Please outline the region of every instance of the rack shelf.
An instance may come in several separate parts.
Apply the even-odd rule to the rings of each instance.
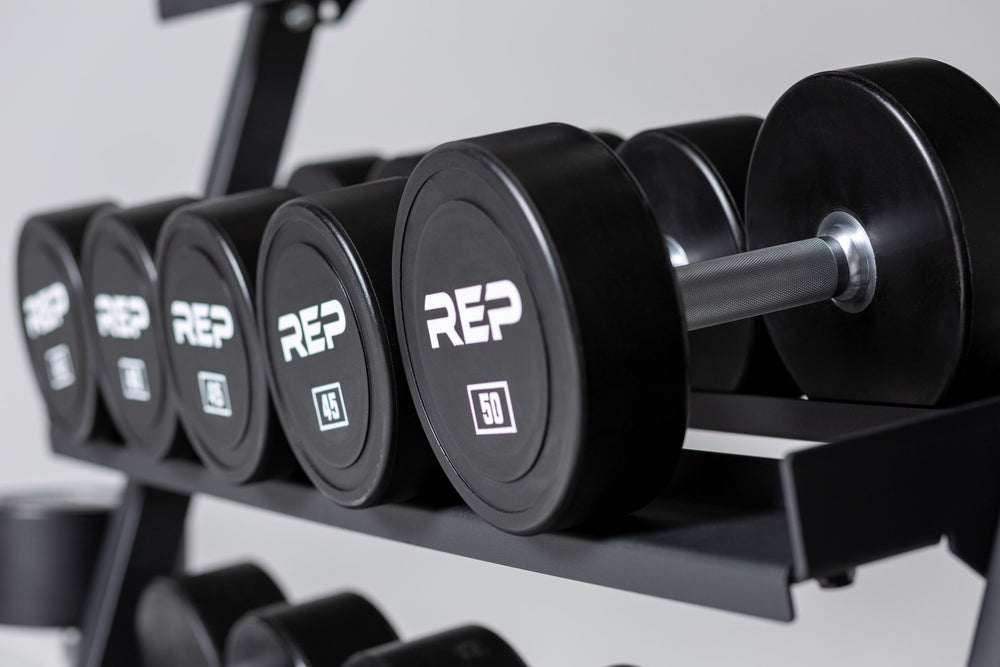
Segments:
[[[967,465],[998,463],[990,445],[1000,428],[988,415],[997,411],[1000,399],[947,410],[914,410],[743,396],[701,395],[695,399],[695,422],[699,427],[757,432],[800,438],[847,429],[868,429],[862,434],[799,450],[780,460],[685,450],[678,470],[660,498],[650,506],[611,525],[530,537],[511,536],[491,527],[459,503],[389,505],[362,510],[340,508],[303,481],[269,480],[236,487],[214,477],[197,462],[179,459],[156,463],[117,442],[97,441],[76,448],[54,441],[55,452],[124,472],[134,482],[183,495],[205,494],[374,536],[564,578],[785,621],[795,617],[789,586],[805,579],[834,577],[862,563],[934,543],[947,533],[963,547],[959,555],[983,570],[988,549],[961,532],[977,515],[992,522],[998,498],[976,496],[977,512],[960,503],[959,490],[974,481],[970,470],[952,470],[956,452]],[[946,435],[960,421],[964,433],[983,436],[952,443]]]

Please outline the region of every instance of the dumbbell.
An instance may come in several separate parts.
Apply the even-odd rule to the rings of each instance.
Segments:
[[[362,650],[395,641],[397,634],[381,612],[368,600],[356,593],[341,593],[295,606],[279,603],[250,612],[241,618],[230,631],[227,643],[225,663],[227,667],[316,667],[339,666],[351,655]]]
[[[343,506],[360,507],[411,498],[425,488],[448,488],[431,454],[405,386],[392,312],[391,261],[395,215],[406,180],[393,178],[294,199],[277,210],[264,232],[257,262],[256,316],[273,399],[287,438],[303,469],[324,494]]]
[[[504,639],[485,627],[472,625],[454,629],[407,642],[398,641],[357,653],[344,663],[344,667],[527,667],[524,662]]]
[[[115,206],[107,201],[35,215],[25,222],[21,232],[17,253],[17,283],[23,330],[33,371],[48,411],[53,437],[76,446],[94,436],[114,436],[114,430],[98,390],[97,374],[91,355],[91,344],[86,329],[83,285],[79,265],[84,230],[92,215]]]
[[[782,97],[764,122],[754,149],[746,188],[748,252],[670,268],[664,243],[641,190],[620,160],[591,134],[565,125],[538,126],[449,144],[430,152],[410,177],[400,206],[394,255],[397,320],[408,379],[427,435],[446,473],[469,505],[489,522],[511,533],[535,533],[641,507],[663,487],[677,459],[687,422],[687,331],[800,306],[765,319],[784,364],[808,397],[924,405],[997,391],[999,374],[1000,282],[994,221],[1000,214],[1000,193],[992,182],[1000,156],[1000,107],[975,81],[954,68],[929,60],[909,60],[819,74],[799,82]]]
[[[0,624],[57,627],[74,627],[80,624],[107,525],[120,500],[118,493],[100,489],[76,491],[48,490],[16,492],[0,496]]]
[[[361,155],[353,158],[342,158],[334,160],[310,163],[299,166],[290,176],[286,187],[290,190],[305,195],[357,184],[365,181],[372,169],[383,162],[379,157],[367,155]]]
[[[157,236],[168,215],[181,206],[194,202],[192,198],[173,198],[129,208],[109,207],[98,212],[87,225],[82,244],[81,270],[83,279],[84,311],[88,334],[94,342],[94,362],[104,402],[119,433],[127,444],[158,458],[189,451],[189,446],[177,419],[176,410],[168,390],[166,373],[160,352],[159,325],[154,304],[156,270],[152,259]]]
[[[617,147],[617,153],[635,178],[649,203],[673,265],[678,266],[736,253],[745,249],[744,210],[745,184],[751,153],[763,119],[750,116],[736,116],[643,131]],[[760,318],[753,318],[688,333],[690,385],[692,389],[712,391],[796,395],[796,387],[780,361]]]
[[[288,190],[267,188],[182,206],[169,216],[157,239],[155,264],[158,276],[156,301],[169,376],[179,415],[194,449],[208,468],[230,482],[241,483],[265,477],[282,477],[295,469],[271,403],[253,305],[258,247],[269,218],[278,207],[295,196]]]
[[[145,667],[222,667],[227,636],[238,620],[253,610],[284,602],[285,597],[273,579],[261,568],[251,563],[242,563],[207,572],[175,578],[160,577],[153,579],[141,593],[137,606],[135,624],[139,649]]]

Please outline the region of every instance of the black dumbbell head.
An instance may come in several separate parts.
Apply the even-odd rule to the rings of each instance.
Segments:
[[[358,653],[345,663],[344,667],[525,667],[525,663],[505,640],[490,630],[480,626],[467,626],[407,642],[396,642]]]
[[[81,265],[84,283],[87,327],[94,344],[94,361],[105,403],[118,431],[128,444],[159,458],[188,449],[169,390],[163,360],[161,333],[155,305],[156,270],[152,259],[157,236],[168,215],[177,208],[193,201],[189,198],[177,198],[126,209],[108,208],[95,215],[89,224],[84,238]]]
[[[157,301],[172,386],[181,420],[197,453],[211,470],[232,482],[244,482],[262,477],[286,475],[294,465],[270,402],[261,342],[257,330],[253,303],[258,247],[269,218],[278,207],[293,196],[288,190],[263,189],[189,205],[174,211],[162,229],[156,248],[156,266],[159,276]]]
[[[66,627],[79,625],[108,522],[119,501],[117,492],[75,490],[24,492],[0,496],[0,624],[8,625]]]
[[[936,61],[914,59],[818,74],[795,85],[777,102],[764,123],[750,164],[747,192],[748,242],[754,249],[814,236],[828,215],[848,212],[864,226],[874,248],[877,276],[871,302],[858,313],[829,301],[766,316],[766,323],[783,361],[804,393],[814,398],[924,405],[1000,391],[1000,272],[997,268],[1000,192],[995,183],[1000,157],[1000,108],[990,94],[963,72]]]
[[[69,209],[39,214],[29,219],[22,228],[17,254],[17,274],[19,309],[31,364],[45,402],[51,423],[53,437],[71,444],[81,444],[92,436],[113,435],[113,428],[100,398],[95,365],[91,355],[91,342],[87,334],[84,289],[79,264],[85,227],[94,214],[112,207],[110,203],[102,202]]]
[[[381,161],[373,165],[365,180],[371,181],[389,178],[400,177],[404,178],[408,177],[419,162],[423,157],[425,153],[414,153]]]
[[[136,610],[136,632],[144,667],[223,667],[226,638],[240,617],[256,609],[283,602],[285,597],[270,576],[256,565],[244,563],[192,576],[154,579],[141,594]]]
[[[261,245],[257,283],[258,320],[275,404],[290,443],[303,468],[322,492],[342,505],[358,507],[410,498],[439,475],[405,387],[392,312],[391,255],[395,218],[405,179],[389,179],[293,200],[281,207],[271,220]]]
[[[339,666],[356,652],[395,641],[398,637],[389,623],[377,608],[362,596],[352,593],[342,593],[299,605],[276,604],[247,614],[231,630],[227,644],[226,667],[318,667]]]
[[[677,455],[687,419],[687,373],[684,328],[669,262],[651,213],[635,181],[612,150],[589,132],[553,123],[449,144],[430,152],[410,178],[400,207],[394,252],[397,317],[412,392],[440,463],[467,503],[488,521],[510,532],[531,533],[561,527],[597,513],[626,511],[644,504],[662,487]]]
[[[367,176],[376,165],[382,162],[380,158],[373,156],[357,156],[352,158],[344,158],[335,160],[311,163],[300,166],[293,172],[288,181],[287,188],[299,194],[312,194],[357,184],[365,181]]]
[[[762,119],[750,116],[737,116],[644,131],[620,145],[616,150],[639,183],[652,209],[661,233],[667,243],[671,261],[676,265],[696,262],[745,251],[743,211],[746,176],[752,150]],[[754,318],[689,333],[691,388],[712,391],[744,391],[796,395],[794,384],[781,364],[760,319]]]

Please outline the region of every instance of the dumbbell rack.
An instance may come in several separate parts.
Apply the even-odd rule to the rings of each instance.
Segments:
[[[138,664],[132,621],[138,594],[151,577],[172,572],[184,539],[184,527],[190,496],[205,494],[366,534],[536,572],[783,621],[794,619],[790,586],[814,578],[827,587],[851,583],[855,566],[936,543],[945,535],[954,554],[989,579],[968,665],[1000,665],[1000,552],[991,557],[1000,509],[1000,397],[948,408],[930,409],[835,403],[772,397],[696,393],[692,398],[691,427],[829,443],[806,447],[779,459],[684,450],[678,468],[660,498],[644,510],[609,524],[531,537],[512,536],[492,528],[456,500],[427,504],[387,505],[359,511],[338,507],[303,480],[269,480],[236,487],[216,478],[193,459],[180,458],[156,462],[112,439],[74,445],[54,439],[52,449],[58,454],[121,471],[129,478],[121,508],[109,527],[84,618],[79,664],[85,667],[107,667]],[[256,0],[206,190],[210,197],[267,185],[273,181],[314,23],[289,20],[317,8],[320,0]],[[167,18],[235,2],[231,0],[160,0],[161,15]],[[338,0],[341,17],[353,0]]]

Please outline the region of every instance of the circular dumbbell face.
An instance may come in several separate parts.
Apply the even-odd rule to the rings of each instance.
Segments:
[[[660,332],[681,336],[667,259],[637,188],[613,153],[594,136],[568,126],[550,125],[448,145],[429,153],[409,180],[400,209],[395,250],[397,309],[411,384],[429,437],[454,484],[474,509],[496,525],[515,532],[533,532],[562,523],[593,505],[602,493],[608,505],[635,503],[634,490],[609,489],[608,462],[600,451],[602,437],[644,429],[652,415],[642,411],[685,383],[682,338],[671,363],[658,351],[644,361],[676,373],[640,397],[622,381],[639,359],[630,358],[630,330],[616,331],[613,322],[635,318],[638,288],[673,310],[673,320],[651,317],[638,339]],[[603,261],[612,240],[637,253],[628,273],[615,273],[615,261]],[[548,160],[554,175],[561,167],[575,186],[569,191],[560,190],[561,177],[541,177],[547,168],[529,169]],[[683,390],[676,404],[654,408],[665,418],[670,413],[684,425]],[[639,417],[624,414],[624,403],[635,399]]]
[[[1000,110],[992,97],[966,75],[939,62],[910,60],[817,75],[798,83],[781,98],[764,123],[750,167],[747,196],[748,239],[751,247],[764,247],[815,235],[828,216],[846,213],[861,221],[874,247],[877,279],[872,301],[858,313],[830,301],[767,316],[766,322],[781,356],[802,390],[811,397],[930,405],[955,391],[973,391],[997,385],[996,329],[999,322],[1000,275],[996,269],[996,221],[1000,212],[1000,196],[994,182],[1000,146]]]
[[[160,275],[158,300],[170,372],[181,418],[198,453],[209,467],[231,480],[241,482],[263,475],[283,473],[281,442],[271,442],[281,434],[273,419],[265,371],[247,275],[246,261],[255,262],[259,241],[268,218],[289,196],[284,191],[262,190],[182,208],[169,217],[157,244],[157,265]]]
[[[18,252],[18,291],[23,328],[33,368],[47,406],[55,435],[79,442],[89,436],[94,426],[98,402],[96,380],[87,342],[82,282],[75,252],[84,227],[94,214],[111,205],[101,204],[93,206],[37,216],[26,223],[22,231]]]
[[[168,396],[167,381],[161,362],[154,299],[155,270],[149,248],[134,225],[159,226],[173,209],[191,201],[185,198],[125,211],[112,211],[95,217],[88,229],[84,244],[83,268],[93,336],[97,355],[98,371],[106,403],[119,430],[129,444],[143,449],[157,457],[166,455],[174,445],[177,428],[176,414]]]
[[[277,213],[262,244],[261,267],[258,277],[261,327],[274,389],[274,398],[287,435],[306,471],[329,496],[346,505],[368,504],[381,484],[391,459],[386,455],[394,439],[393,411],[394,389],[389,373],[384,329],[369,307],[373,300],[353,249],[336,220],[326,210],[298,201]]]
[[[743,189],[753,144],[762,120],[751,117],[735,117],[643,132],[622,144],[617,151],[640,184],[652,208],[672,262],[676,266],[734,254],[744,249],[742,209]],[[718,391],[734,391],[745,381],[757,342],[757,320],[750,319],[689,334],[689,348],[691,356],[691,383],[693,388]],[[770,368],[771,373],[782,374],[777,368]]]

